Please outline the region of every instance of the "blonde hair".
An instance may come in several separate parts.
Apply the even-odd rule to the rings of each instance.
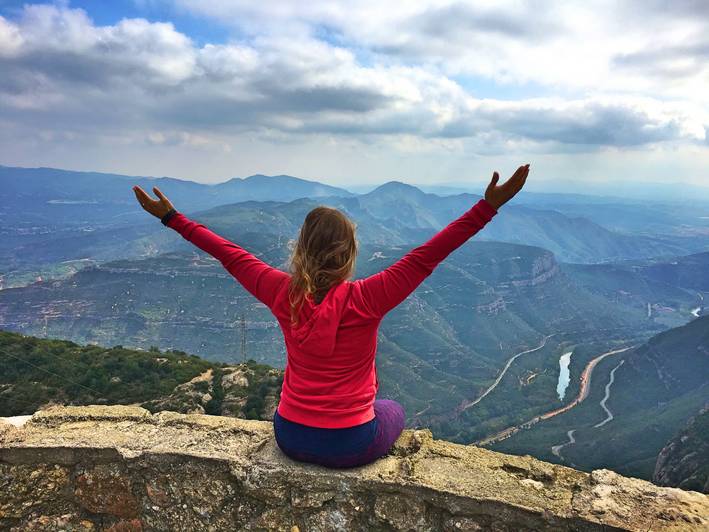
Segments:
[[[290,266],[292,275],[289,287],[289,299],[292,324],[297,325],[299,312],[306,297],[320,303],[332,286],[348,278],[353,274],[357,255],[356,226],[347,216],[337,209],[319,205],[308,213],[301,228],[291,256]]]

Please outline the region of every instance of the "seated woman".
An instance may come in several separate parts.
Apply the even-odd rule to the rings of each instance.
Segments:
[[[158,198],[154,200],[138,186],[133,189],[142,207],[198,247],[213,256],[252,294],[272,311],[284,334],[287,358],[280,402],[274,415],[274,430],[277,443],[283,452],[294,459],[334,467],[352,467],[369,463],[386,454],[405,426],[405,414],[401,405],[392,400],[376,399],[378,383],[375,361],[378,328],[383,317],[406,298],[448,255],[484,227],[504,204],[523,188],[530,165],[520,167],[507,182],[498,186],[499,174],[495,172],[483,199],[425,243],[411,251],[386,269],[365,279],[349,280],[353,274],[357,250],[354,224],[339,210],[322,206],[315,208],[306,216],[291,258],[290,274],[271,267],[241,247],[217,235],[202,225],[177,212],[169,201],[157,188],[153,189]]]

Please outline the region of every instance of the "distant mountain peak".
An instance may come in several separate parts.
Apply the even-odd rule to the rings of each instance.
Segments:
[[[424,196],[426,193],[415,186],[399,181],[393,180],[385,183],[372,190],[369,194],[395,193],[404,194],[414,194],[418,196]]]
[[[255,174],[254,175],[248,176],[242,179],[245,181],[270,180],[289,180],[300,181],[313,182],[313,181],[284,174],[275,175]]]
[[[225,182],[213,186],[217,189],[240,189],[246,187],[253,190],[256,189],[264,191],[273,190],[273,187],[280,187],[279,190],[283,193],[288,191],[305,196],[351,196],[352,194],[345,189],[316,181],[283,174],[275,175],[255,174],[244,178],[236,177],[232,178]]]
[[[244,177],[233,177],[216,185],[223,185],[229,183],[242,183],[265,182],[271,182],[277,180],[290,180],[300,182],[314,183],[315,182],[304,179],[287,175],[276,175],[254,174]]]

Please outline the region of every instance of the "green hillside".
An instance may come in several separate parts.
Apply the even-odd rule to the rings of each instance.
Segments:
[[[658,453],[672,436],[677,433],[696,412],[709,401],[709,315],[694,320],[686,325],[659,334],[634,350],[604,359],[593,372],[592,390],[587,400],[572,410],[536,425],[494,445],[495,450],[516,453],[529,453],[546,460],[560,460],[551,451],[552,446],[568,442],[567,430],[573,430],[576,442],[563,448],[562,456],[564,461],[576,467],[589,470],[605,466],[624,474],[648,479],[652,478]],[[616,369],[607,407],[614,415],[612,421],[596,426],[607,417],[600,404],[612,368]],[[572,372],[572,378],[578,380],[579,372]]]
[[[409,423],[430,426],[438,436],[469,442],[503,427],[520,413],[520,404],[535,412],[548,406],[548,393],[534,393],[541,380],[524,389],[511,388],[481,408],[456,415],[458,406],[478,396],[495,378],[507,359],[518,351],[537,344],[545,334],[559,334],[560,341],[579,343],[652,334],[660,327],[640,310],[613,304],[577,284],[561,270],[550,252],[534,247],[473,240],[452,254],[407,300],[384,319],[380,332],[378,364],[382,396],[400,400],[411,414]],[[243,314],[246,323],[247,357],[275,367],[285,366],[285,350],[280,330],[271,312],[252,297],[214,260],[194,251],[189,254],[169,254],[141,260],[121,260],[83,270],[66,279],[0,291],[0,327],[30,335],[67,338],[77,342],[150,348],[177,349],[231,364],[241,359],[239,321]],[[380,271],[415,245],[393,246],[363,244],[356,276],[361,277]],[[274,265],[285,267],[287,249],[272,237],[248,233],[242,243]],[[549,371],[554,367],[553,351],[538,363]]]
[[[151,410],[171,410],[181,412],[195,412],[261,419],[268,419],[272,416],[280,391],[282,376],[281,372],[252,361],[234,366],[227,366],[207,361],[180,351],[161,351],[155,348],[145,351],[125,348],[121,346],[107,348],[94,345],[82,346],[68,341],[44,339],[0,331],[0,416],[5,417],[32,413],[51,404],[85,405],[90,404],[139,404]]]

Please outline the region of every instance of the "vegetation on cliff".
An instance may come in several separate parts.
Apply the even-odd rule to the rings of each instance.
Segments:
[[[121,347],[81,346],[68,341],[43,339],[0,331],[0,416],[9,416],[30,414],[50,404],[84,405],[91,404],[141,404],[150,410],[171,410],[184,413],[205,413],[255,419],[269,419],[278,401],[282,376],[280,371],[252,361],[233,366],[207,361],[180,351],[161,351],[156,348],[145,351]]]

